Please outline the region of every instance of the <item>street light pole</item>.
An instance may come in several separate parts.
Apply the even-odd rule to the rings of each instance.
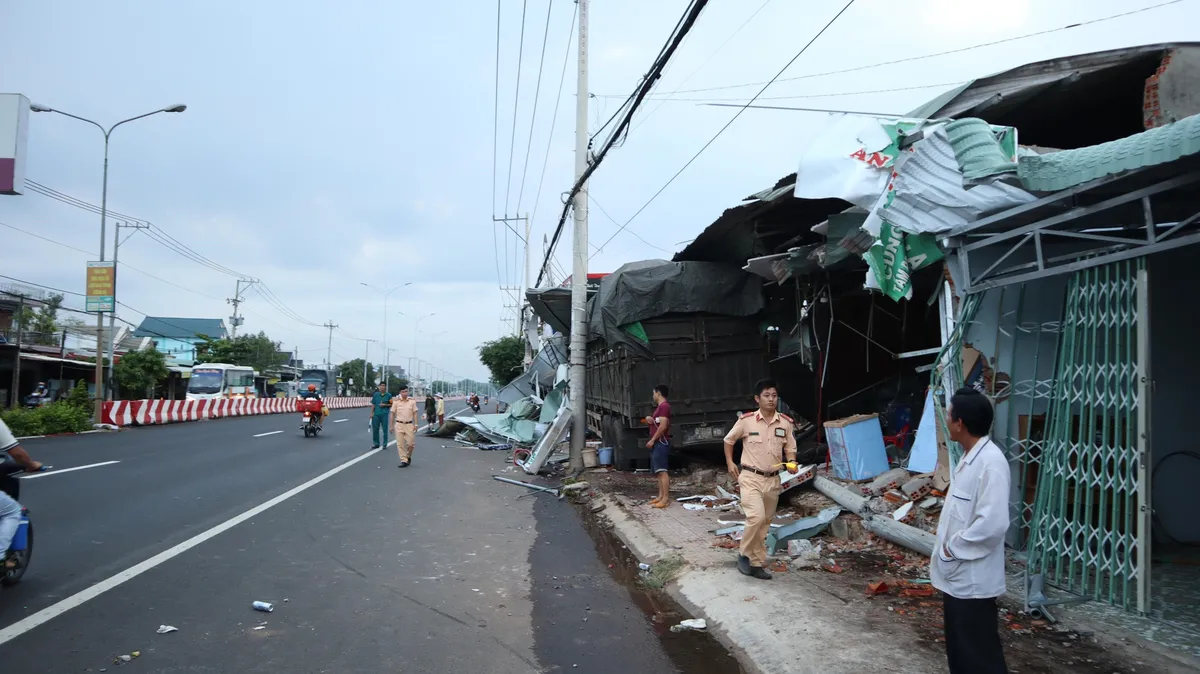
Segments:
[[[42,105],[32,104],[29,109],[34,112],[45,112],[56,113],[91,124],[99,129],[104,137],[104,151],[101,206],[100,261],[105,261],[108,161],[110,138],[112,132],[123,124],[164,112],[181,113],[186,110],[186,105],[178,104],[119,121],[106,129],[100,124],[92,120]],[[103,366],[104,354],[102,337],[104,312],[98,310],[97,317],[95,387],[95,404],[94,411],[95,423],[101,423],[104,397],[104,370]],[[115,263],[112,312],[115,313]]]
[[[412,282],[407,282],[396,286],[386,291],[373,285],[360,281],[360,285],[367,287],[383,295],[384,300],[383,315],[383,333],[382,346],[385,352],[385,360],[384,365],[385,371],[384,382],[388,383],[390,392],[390,356],[391,350],[387,346],[387,329],[388,311],[387,307],[390,294],[404,287],[412,285]]]

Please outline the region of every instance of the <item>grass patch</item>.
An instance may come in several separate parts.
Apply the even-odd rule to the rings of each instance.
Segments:
[[[650,589],[660,590],[677,577],[685,565],[685,561],[681,555],[669,555],[652,564],[650,570],[641,574],[641,582]]]

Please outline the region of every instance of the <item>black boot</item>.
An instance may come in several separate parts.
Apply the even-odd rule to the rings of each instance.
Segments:
[[[738,556],[737,567],[740,573],[747,575],[751,575],[752,573],[748,557],[739,554]]]

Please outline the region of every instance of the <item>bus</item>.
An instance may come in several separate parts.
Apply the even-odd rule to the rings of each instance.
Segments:
[[[308,384],[315,384],[322,397],[335,397],[339,395],[339,383],[337,374],[334,370],[320,369],[305,369],[300,374],[298,390],[301,394],[308,390]]]
[[[250,367],[216,363],[206,363],[193,366],[187,387],[186,399],[192,400],[246,398],[256,398],[255,377],[257,373]]]

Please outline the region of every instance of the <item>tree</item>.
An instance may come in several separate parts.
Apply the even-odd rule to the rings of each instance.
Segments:
[[[492,381],[499,386],[505,385],[521,374],[523,368],[524,350],[524,343],[522,337],[513,335],[504,337],[484,343],[478,348],[480,361],[490,370]]]
[[[371,392],[376,386],[376,374],[373,367],[367,367],[364,359],[355,359],[342,363],[338,368],[339,375],[343,380],[349,386],[348,382],[353,379],[355,383],[353,389],[359,392]],[[366,378],[364,381],[364,367],[366,372]]]
[[[55,294],[46,299],[36,310],[28,306],[24,307],[17,320],[23,332],[22,339],[27,343],[47,345],[58,345],[56,333],[60,330],[57,315],[63,301],[63,295]]]
[[[277,368],[286,362],[287,354],[280,351],[282,343],[272,341],[263,331],[255,335],[242,335],[235,338],[214,339],[206,335],[198,335],[204,340],[196,345],[196,356],[197,362],[223,363],[251,367],[260,372]]]
[[[168,377],[168,373],[164,354],[154,349],[140,351],[135,351],[125,354],[113,369],[113,373],[122,391],[138,396],[145,394],[150,397],[154,388]]]
[[[388,373],[386,380],[388,384],[388,392],[394,395],[398,395],[401,389],[409,385],[408,379],[399,376],[393,373]]]

